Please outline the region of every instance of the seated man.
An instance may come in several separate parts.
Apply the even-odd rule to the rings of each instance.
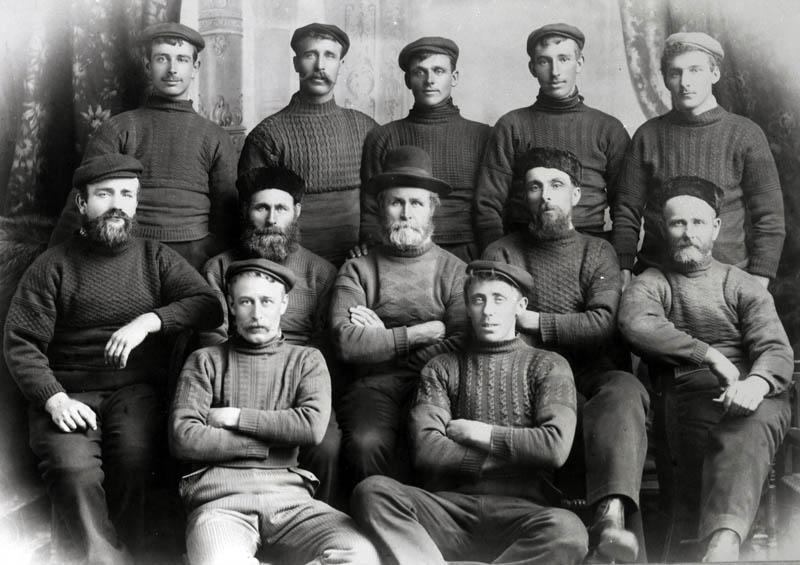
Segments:
[[[261,258],[232,263],[226,273],[229,306],[237,335],[223,344],[198,350],[189,357],[180,376],[169,420],[170,444],[175,457],[194,463],[195,470],[181,480],[180,491],[188,513],[187,550],[190,563],[259,563],[253,556],[261,544],[285,551],[292,563],[355,563],[369,565],[377,563],[376,551],[348,516],[312,498],[318,482],[313,474],[297,467],[298,446],[319,443],[325,432],[331,405],[329,375],[320,351],[312,348],[287,344],[281,334],[280,320],[288,305],[287,295],[297,280],[290,269]]]
[[[559,149],[535,148],[517,158],[515,176],[523,190],[530,216],[529,230],[513,233],[490,245],[484,253],[484,258],[512,264],[531,273],[536,284],[529,298],[527,310],[520,315],[517,327],[530,344],[561,353],[570,363],[578,393],[586,399],[581,412],[587,503],[596,509],[589,545],[598,553],[596,561],[636,561],[639,545],[635,536],[625,528],[625,515],[637,511],[642,474],[647,448],[645,419],[650,399],[643,385],[631,374],[618,369],[629,365],[616,333],[616,314],[621,288],[616,255],[611,245],[605,240],[577,232],[572,221],[573,208],[581,197],[582,165],[572,153]]]
[[[424,489],[400,484],[392,478],[377,476],[366,479],[357,486],[351,500],[353,515],[375,542],[384,565],[443,564],[447,561],[529,564],[579,564],[587,552],[587,533],[580,519],[569,511],[550,507],[552,471],[565,462],[572,444],[576,423],[575,390],[569,365],[560,355],[530,347],[515,336],[515,323],[524,312],[534,281],[526,271],[504,263],[477,261],[469,265],[464,295],[475,338],[466,349],[437,356],[424,367],[411,414],[411,434],[416,466],[424,480]]]
[[[238,247],[224,252],[210,259],[202,270],[211,287],[218,290],[225,316],[223,324],[213,332],[203,332],[200,336],[200,346],[219,344],[226,340],[230,330],[227,314],[225,272],[231,263],[248,258],[263,258],[287,266],[295,275],[297,283],[288,297],[287,311],[281,318],[281,331],[288,344],[314,346],[321,350],[331,371],[333,362],[326,324],[331,291],[337,270],[329,262],[301,246],[298,223],[305,186],[304,181],[292,171],[278,166],[255,168],[242,174],[237,181],[243,221],[242,239]],[[302,446],[300,454],[300,466],[313,472],[321,481],[316,497],[330,504],[342,504],[338,497],[338,458],[341,436],[335,416],[332,411],[325,438],[319,446]]]
[[[84,222],[80,232],[38,257],[23,276],[9,310],[4,333],[4,359],[29,404],[30,447],[41,461],[39,466],[58,521],[64,525],[75,554],[54,557],[111,565],[131,560],[127,548],[138,554],[142,542],[144,495],[163,425],[163,401],[156,392],[159,375],[168,364],[170,350],[164,336],[188,328],[211,329],[223,319],[216,297],[196,271],[176,253],[161,243],[130,237],[138,199],[140,162],[128,155],[110,154],[85,161],[75,172],[76,203]]]
[[[793,369],[793,354],[769,293],[749,274],[712,258],[712,249],[721,227],[719,215],[723,194],[712,182],[696,177],[676,177],[663,185],[662,218],[670,255],[665,259],[663,272],[650,268],[632,282],[622,297],[619,318],[620,329],[634,349],[653,364],[669,367],[661,386],[674,407],[674,421],[667,424],[670,452],[677,461],[676,479],[680,524],[684,537],[694,537],[693,525],[699,540],[708,542],[704,561],[737,561],[740,544],[750,530],[772,459],[790,422],[790,407],[786,391]]]
[[[355,365],[351,387],[345,392],[339,412],[345,460],[351,465],[356,481],[375,473],[404,478],[411,466],[402,453],[406,405],[415,389],[421,368],[434,355],[457,348],[466,327],[462,294],[464,263],[432,242],[433,218],[440,196],[449,192],[450,186],[432,176],[431,158],[424,150],[408,145],[388,151],[382,171],[364,187],[377,198],[384,243],[366,255],[345,263],[338,273],[332,298],[331,312],[334,346],[341,360]]]

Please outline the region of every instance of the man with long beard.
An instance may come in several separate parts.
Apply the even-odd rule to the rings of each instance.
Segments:
[[[720,211],[727,197],[719,187],[697,176],[674,177],[663,184],[661,205],[664,237],[670,251],[661,271],[651,267],[631,282],[621,300],[618,325],[633,349],[649,362],[660,389],[666,422],[668,455],[674,462],[674,502],[677,506],[674,540],[694,538],[707,544],[703,562],[738,562],[740,544],[750,532],[770,464],[789,424],[791,411],[787,390],[793,370],[793,353],[771,296],[756,277],[714,259],[711,252],[721,229]],[[674,556],[678,560],[697,560],[698,556]]]
[[[517,325],[524,338],[533,345],[559,353],[567,359],[573,371],[577,391],[586,401],[582,408],[582,433],[572,450],[583,450],[587,502],[596,510],[590,533],[590,545],[596,554],[593,560],[603,562],[631,562],[637,559],[639,544],[633,533],[624,527],[626,518],[637,512],[640,486],[647,445],[644,421],[650,400],[643,386],[631,373],[619,369],[630,365],[616,335],[616,314],[621,288],[616,254],[608,241],[577,232],[572,221],[573,208],[581,197],[582,166],[575,154],[556,148],[535,148],[522,155],[516,162],[515,180],[520,182],[530,215],[529,230],[511,234],[490,245],[484,253],[484,259],[509,263],[530,272],[535,282],[528,297],[527,311],[519,317]]]
[[[451,192],[448,184],[432,176],[431,156],[419,147],[402,146],[388,152],[381,171],[364,188],[377,198],[384,242],[367,255],[346,262],[337,275],[331,303],[331,319],[334,347],[341,360],[353,364],[353,373],[339,412],[343,435],[344,456],[356,481],[377,473],[406,480],[410,467],[404,445],[407,405],[416,386],[422,366],[435,355],[459,348],[466,330],[463,284],[465,263],[432,242],[433,218],[440,196]]]
[[[179,254],[161,243],[131,236],[138,201],[140,162],[129,155],[109,154],[87,160],[75,172],[76,204],[82,216],[82,230],[37,258],[23,276],[9,309],[4,336],[4,354],[11,373],[29,404],[30,446],[40,460],[39,467],[56,515],[69,539],[60,541],[72,546],[66,555],[57,555],[55,560],[110,564],[127,563],[142,549],[144,498],[164,423],[164,406],[156,388],[169,362],[169,342],[164,337],[188,328],[211,329],[223,318],[216,298],[200,276]]]

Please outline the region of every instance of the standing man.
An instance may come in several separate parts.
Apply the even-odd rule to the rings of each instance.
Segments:
[[[432,242],[433,217],[441,196],[450,193],[449,185],[433,177],[430,157],[422,148],[402,146],[387,153],[382,172],[371,179],[364,189],[377,198],[383,234],[383,244],[366,255],[346,262],[337,274],[331,305],[331,321],[335,348],[341,360],[353,365],[353,376],[341,404],[339,415],[343,436],[344,455],[357,481],[375,473],[406,479],[410,466],[404,452],[407,406],[416,387],[421,367],[435,355],[460,347],[466,328],[463,298],[464,263]]]
[[[306,181],[306,193],[300,229],[305,247],[338,266],[344,261],[347,251],[357,244],[360,218],[359,192],[360,188],[359,171],[363,143],[368,131],[376,125],[374,120],[361,112],[340,107],[335,102],[333,90],[350,43],[347,34],[335,25],[312,23],[295,30],[290,44],[295,53],[294,66],[299,78],[299,91],[293,95],[288,106],[263,120],[247,135],[237,169],[242,174],[253,168],[267,166],[283,166],[295,172]]]
[[[530,72],[539,82],[540,90],[535,103],[531,106],[515,110],[501,117],[493,128],[481,168],[477,186],[476,205],[478,239],[482,249],[501,237],[505,231],[519,227],[524,230],[528,222],[523,201],[509,201],[516,158],[532,147],[554,147],[572,152],[578,157],[584,172],[581,201],[575,206],[573,221],[578,231],[607,239],[605,211],[614,200],[615,184],[630,137],[616,118],[585,105],[575,83],[584,63],[582,52],[585,42],[584,34],[574,26],[560,23],[546,25],[533,31],[526,41]]]
[[[85,152],[84,161],[99,155],[118,153],[135,157],[143,163],[137,220],[136,235],[165,243],[177,251],[198,271],[210,257],[233,244],[236,231],[235,151],[229,136],[221,127],[197,114],[188,98],[189,88],[200,67],[197,55],[206,45],[200,34],[187,26],[176,23],[161,23],[149,27],[143,32],[141,41],[145,51],[144,68],[154,90],[141,108],[113,116],[91,136]],[[62,242],[81,226],[73,192],[51,237],[51,246]]]
[[[776,166],[763,131],[749,119],[728,112],[717,104],[711,88],[720,80],[720,66],[725,52],[719,42],[704,33],[684,32],[667,37],[661,61],[662,76],[671,94],[673,109],[666,114],[650,120],[641,126],[635,134],[618,183],[613,239],[626,285],[632,273],[662,265],[668,247],[660,228],[660,202],[663,182],[675,176],[698,176],[722,188],[724,196],[721,208],[721,231],[714,247],[714,257],[724,263],[733,264],[756,276],[765,287],[776,274],[785,235],[783,200]],[[645,233],[641,251],[637,252],[642,216]]]
[[[635,351],[651,363],[653,375],[659,375],[664,405],[673,409],[666,412],[669,456],[676,461],[675,498],[678,534],[672,539],[696,539],[707,543],[703,562],[738,562],[740,544],[748,535],[759,505],[761,492],[776,452],[789,425],[791,411],[787,390],[793,370],[793,353],[769,292],[754,278],[734,266],[723,264],[712,257],[712,251],[723,230],[720,213],[729,196],[719,187],[700,177],[678,177],[665,181],[661,188],[662,229],[670,252],[661,270],[649,268],[631,283],[622,297],[619,319],[620,329]],[[687,556],[684,560],[696,560],[697,556]]]
[[[399,65],[405,74],[405,84],[413,94],[414,104],[407,117],[373,129],[365,139],[361,169],[362,184],[366,184],[373,176],[382,172],[382,163],[388,151],[402,145],[419,146],[431,155],[434,175],[452,186],[453,192],[442,198],[434,219],[436,230],[433,241],[466,262],[475,259],[479,256],[475,242],[474,195],[479,165],[490,133],[490,126],[464,119],[452,101],[451,91],[458,84],[459,72],[456,68],[459,52],[458,46],[451,40],[443,37],[423,37],[405,46],[399,54]],[[361,244],[380,242],[380,227],[375,199],[362,190],[361,199]]]
[[[30,446],[40,460],[39,467],[56,516],[69,538],[74,554],[55,556],[57,560],[109,564],[127,563],[142,550],[146,490],[163,427],[164,401],[155,392],[169,360],[169,341],[164,337],[188,328],[211,329],[223,319],[217,299],[199,274],[171,249],[157,242],[132,237],[142,164],[132,157],[113,153],[87,160],[74,173],[77,205],[83,224],[81,231],[38,257],[23,276],[9,310],[4,331],[4,353],[9,369],[29,404]]]
[[[372,538],[385,565],[444,565],[446,561],[526,564],[579,564],[586,554],[586,530],[579,518],[570,512],[553,506],[552,474],[567,459],[574,436],[576,421],[575,390],[569,365],[560,355],[530,347],[516,336],[516,325],[526,308],[526,297],[536,284],[526,271],[504,263],[476,261],[469,265],[464,295],[474,337],[467,348],[437,356],[424,367],[411,414],[411,433],[415,462],[423,488],[404,485],[383,475],[368,478],[358,485],[352,496],[353,515]]]
[[[626,517],[638,511],[640,485],[647,448],[645,421],[650,398],[643,386],[631,373],[619,370],[630,363],[617,339],[616,314],[621,288],[614,248],[607,241],[577,232],[572,221],[573,208],[581,198],[582,167],[576,156],[560,149],[536,148],[520,156],[516,163],[517,185],[523,188],[530,216],[528,230],[515,232],[491,244],[484,254],[486,259],[512,264],[530,273],[536,283],[528,296],[527,310],[518,316],[518,329],[535,346],[558,352],[569,361],[578,391],[586,400],[582,410],[583,446],[586,471],[586,502],[596,510],[590,533],[590,545],[602,561],[634,562],[637,558],[639,544],[633,533],[625,529]]]

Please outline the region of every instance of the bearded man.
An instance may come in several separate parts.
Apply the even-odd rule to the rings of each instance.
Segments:
[[[111,153],[87,160],[74,172],[73,185],[77,189],[76,204],[82,216],[82,230],[38,257],[24,274],[9,309],[4,335],[4,354],[11,373],[29,404],[30,446],[40,460],[40,469],[58,521],[62,522],[72,547],[68,555],[55,555],[55,561],[70,560],[94,563],[127,563],[141,549],[145,490],[164,425],[164,406],[155,388],[169,363],[169,341],[163,337],[189,328],[211,329],[223,319],[217,299],[200,276],[179,254],[160,242],[131,237],[138,200],[141,163],[131,156]]]
[[[452,187],[433,176],[430,154],[417,147],[401,146],[386,153],[381,173],[372,177],[364,188],[377,198],[383,242],[367,255],[346,262],[337,275],[331,303],[331,319],[334,347],[341,360],[353,364],[350,386],[343,397],[339,415],[342,424],[344,456],[356,481],[376,473],[406,480],[410,466],[405,446],[407,406],[416,387],[422,366],[437,354],[454,350],[460,346],[467,327],[463,297],[465,263],[432,242],[431,237],[434,229],[432,221],[440,196],[448,194]]]

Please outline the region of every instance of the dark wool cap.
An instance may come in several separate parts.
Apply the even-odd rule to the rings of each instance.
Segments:
[[[297,53],[298,45],[301,40],[310,35],[317,34],[324,34],[334,37],[336,41],[342,45],[341,59],[348,53],[350,42],[348,35],[336,25],[316,23],[312,23],[296,29],[293,34],[290,43],[293,50]]]
[[[261,258],[255,258],[231,263],[225,273],[226,286],[230,287],[230,282],[235,276],[245,272],[258,272],[268,275],[284,285],[287,293],[293,288],[296,282],[296,277],[290,269],[277,263]]]
[[[565,23],[555,23],[546,25],[539,28],[530,33],[527,40],[527,52],[529,57],[533,57],[535,48],[539,40],[546,36],[553,35],[562,36],[573,40],[577,43],[579,48],[583,49],[585,42],[585,37],[582,31],[576,27]]]
[[[179,23],[169,22],[163,22],[148,27],[142,32],[141,39],[142,43],[147,44],[151,42],[154,38],[163,36],[178,37],[188,42],[196,47],[199,52],[203,50],[205,46],[205,42],[202,36],[195,30],[189,27]]]
[[[426,189],[441,196],[446,196],[452,191],[452,187],[447,183],[434,177],[432,173],[432,160],[430,156],[425,150],[415,146],[406,145],[398,147],[388,151],[382,163],[383,171],[370,179],[362,188],[369,194],[375,195],[386,189],[398,187],[406,187]]]
[[[254,193],[267,189],[276,189],[285,191],[291,195],[295,203],[301,202],[305,191],[305,181],[293,171],[284,167],[274,166],[272,167],[259,167],[247,170],[239,176],[236,182],[240,202],[250,202]]]
[[[123,154],[109,153],[90,158],[82,163],[75,171],[73,177],[73,186],[77,188],[83,187],[88,184],[111,178],[138,178],[143,170],[141,162],[132,156]]]
[[[720,211],[723,198],[723,190],[715,184],[705,179],[694,176],[679,176],[668,179],[661,187],[660,200],[662,210],[669,199],[679,196],[692,196],[701,199],[710,205],[714,210],[716,215],[719,216]]]
[[[530,170],[537,167],[551,168],[560,170],[568,174],[576,185],[579,187],[582,179],[582,167],[578,158],[572,153],[565,150],[549,147],[532,148],[516,159],[514,167],[514,178],[520,180],[524,180],[525,174]]]
[[[415,54],[421,52],[448,55],[456,64],[459,56],[459,49],[455,42],[449,39],[441,37],[423,37],[405,46],[401,51],[398,58],[398,62],[400,67],[404,72],[408,72],[408,65]]]
[[[509,264],[495,261],[481,260],[477,260],[469,263],[466,268],[467,275],[471,275],[477,273],[488,273],[502,278],[515,287],[526,297],[530,295],[534,286],[534,279],[527,271],[519,267]]]
[[[724,51],[720,43],[712,37],[702,32],[681,32],[673,34],[666,38],[665,43],[665,47],[677,44],[687,45],[698,49],[704,51],[721,59],[724,59]]]

